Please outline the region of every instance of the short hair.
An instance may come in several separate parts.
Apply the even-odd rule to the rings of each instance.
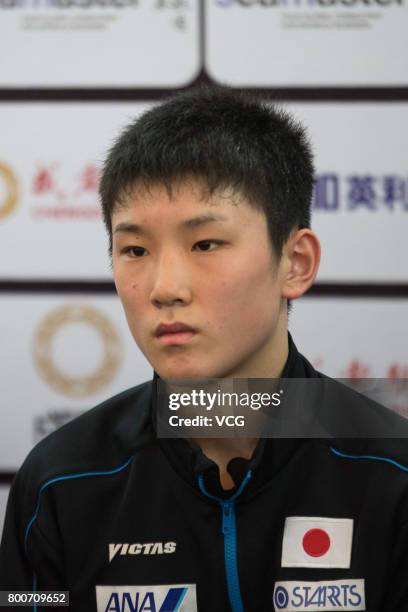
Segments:
[[[112,228],[111,217],[114,210],[123,203],[129,190],[138,182],[148,187],[160,184],[171,190],[173,183],[192,178],[203,181],[211,193],[222,188],[233,188],[252,205],[265,213],[270,240],[278,255],[293,229],[310,228],[310,208],[314,182],[313,154],[304,127],[285,110],[258,97],[224,87],[200,87],[180,93],[145,112],[123,130],[110,150],[104,164],[100,184],[100,192],[104,221],[109,237],[109,253],[112,254]]]

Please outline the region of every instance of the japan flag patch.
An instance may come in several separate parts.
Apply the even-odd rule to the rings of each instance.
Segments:
[[[353,519],[317,517],[306,517],[295,516],[286,518],[283,535],[281,567],[350,568],[353,531]]]

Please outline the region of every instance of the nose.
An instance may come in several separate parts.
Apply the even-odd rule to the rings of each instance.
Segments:
[[[164,306],[183,305],[188,305],[191,301],[192,295],[189,270],[184,258],[173,253],[161,254],[157,262],[153,272],[153,286],[150,298],[153,305],[159,308]]]

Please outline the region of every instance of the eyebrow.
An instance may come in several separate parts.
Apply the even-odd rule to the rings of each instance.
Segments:
[[[212,214],[208,213],[193,217],[182,222],[178,225],[182,228],[192,229],[215,222],[221,221],[222,222],[227,222],[228,218],[220,214]],[[124,222],[119,224],[114,228],[114,233],[120,232],[129,233],[142,236],[147,233],[145,229],[142,225]]]

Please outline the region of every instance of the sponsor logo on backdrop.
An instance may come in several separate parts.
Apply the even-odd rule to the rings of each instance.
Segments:
[[[108,30],[113,27],[124,11],[128,12],[138,7],[140,0],[0,0],[0,10],[19,12],[19,19],[17,25],[17,30],[30,32],[61,31],[95,31]]]
[[[0,221],[12,213],[18,202],[18,184],[16,176],[10,166],[0,161]]]
[[[313,202],[313,211],[333,213],[340,211],[350,213],[361,211],[368,214],[384,211],[392,213],[408,213],[408,176],[390,173],[381,175],[369,174],[354,174],[343,176],[335,172],[318,173],[316,179]],[[51,219],[60,220],[74,219],[79,220],[91,220],[100,219],[102,214],[98,201],[99,168],[93,163],[86,164],[70,175],[68,184],[61,178],[62,172],[58,163],[38,166],[31,182],[31,192],[33,200],[32,213],[35,220]],[[17,183],[12,171],[4,165],[4,173],[0,164],[0,178],[7,182],[9,193],[7,207],[11,207],[16,197]]]
[[[93,307],[76,305],[66,305],[53,310],[40,324],[34,336],[33,351],[34,362],[41,377],[55,390],[67,396],[74,397],[81,397],[93,394],[99,391],[112,381],[118,370],[121,359],[121,343],[112,322],[101,312]],[[53,344],[56,337],[62,331],[69,332],[75,324],[84,324],[96,332],[102,344],[103,356],[90,374],[73,376],[64,371],[55,358]],[[79,361],[83,356],[86,348],[78,345],[76,349]]]
[[[182,612],[197,612],[196,591],[196,585],[192,584],[173,584],[171,585],[139,586],[96,586],[96,590],[97,608],[98,612],[173,612],[177,611]]]
[[[353,358],[345,368],[341,372],[341,377],[347,379],[349,386],[364,394],[371,395],[373,399],[385,406],[389,409],[403,417],[408,419],[408,365],[394,362],[388,366],[384,380],[381,386],[382,390],[376,385],[376,379],[373,374],[373,367],[369,364],[357,358]]]
[[[372,174],[355,174],[343,176],[333,172],[331,173],[320,173],[316,178],[313,205],[314,212],[335,212],[339,211],[352,213],[356,211],[362,211],[369,214],[384,211],[392,213],[408,213],[408,176],[393,174],[376,175]]]
[[[88,9],[92,8],[109,9],[119,9],[131,6],[136,8],[139,4],[139,0],[0,0],[0,7],[4,9],[20,9],[41,10],[53,8],[62,9]]]
[[[408,363],[393,361],[384,369],[383,373],[377,373],[377,369],[374,364],[353,356],[345,366],[340,368],[338,372],[332,375],[339,379],[343,379],[344,383],[361,393],[370,395],[370,390],[373,393],[372,398],[393,411],[408,419]],[[319,370],[326,370],[324,357],[320,355],[312,359],[313,366]],[[382,394],[377,388],[377,381],[381,381]]]
[[[33,418],[34,438],[35,444],[48,435],[73,419],[81,415],[83,411],[67,409],[57,409],[55,410],[49,411],[44,415],[37,416]]]
[[[288,7],[300,8],[311,7],[331,7],[341,5],[349,7],[354,6],[366,7],[375,6],[387,7],[393,5],[403,6],[403,0],[215,0],[215,4],[220,7],[227,8],[234,6],[239,6],[246,9],[256,7],[265,8]]]
[[[398,364],[392,364],[389,369],[389,377],[392,388],[392,402],[389,407],[395,412],[396,412],[408,420],[408,365],[403,366]]]
[[[18,11],[22,13],[18,26],[18,30],[29,31],[70,31],[74,30],[89,31],[107,30],[111,27],[127,12],[137,9],[142,8],[140,0],[0,0],[0,10]],[[188,0],[155,0],[142,7],[153,13],[157,11],[162,13],[166,12],[169,17],[169,23],[174,29],[185,30],[187,25],[185,10],[190,8]],[[146,18],[146,10],[142,16]]]
[[[109,563],[118,555],[122,556],[131,555],[156,555],[171,554],[176,552],[176,542],[171,542],[135,543],[109,543]]]
[[[68,175],[64,174],[58,162],[46,165],[40,165],[32,178],[30,188],[32,199],[32,215],[35,220],[44,220],[49,219],[65,221],[71,219],[76,220],[93,220],[101,218],[101,209],[98,203],[98,189],[100,174],[99,168],[93,163],[86,164]]]
[[[390,7],[404,7],[404,0],[214,0],[217,7],[227,8],[235,6],[246,10],[250,8],[277,9],[282,9],[280,13],[282,29],[339,29],[346,30],[367,29],[371,28],[384,18],[386,9]]]

